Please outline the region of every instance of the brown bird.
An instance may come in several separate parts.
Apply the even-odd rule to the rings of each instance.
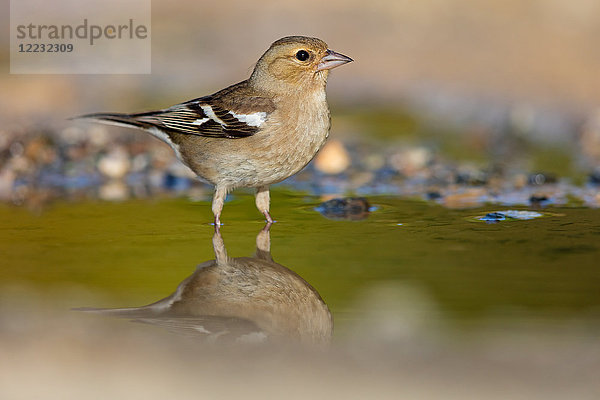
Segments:
[[[109,309],[80,308],[76,310],[112,315],[163,327],[177,334],[202,338],[210,342],[225,343],[267,343],[293,342],[317,345],[329,343],[333,330],[333,321],[329,309],[317,291],[307,282],[293,271],[273,261],[270,251],[269,223],[256,237],[256,254],[252,257],[229,258],[222,238],[218,230],[213,237],[215,259],[201,263],[193,274],[182,281],[172,295],[144,307]]]
[[[175,105],[163,110],[132,114],[100,113],[84,115],[76,118],[89,118],[104,123],[143,129],[171,146],[178,158],[203,180],[215,186],[212,208],[216,228],[220,225],[220,218],[227,192],[239,187],[256,188],[256,205],[269,222],[273,221],[269,211],[270,204],[269,185],[279,182],[298,172],[309,163],[326,141],[330,127],[330,117],[325,91],[329,70],[352,61],[350,57],[331,51],[321,39],[299,36],[291,36],[280,39],[273,43],[257,62],[250,78],[210,95]]]

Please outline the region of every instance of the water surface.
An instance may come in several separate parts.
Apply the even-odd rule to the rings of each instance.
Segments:
[[[559,326],[577,321],[579,325],[596,332],[600,321],[600,218],[597,210],[582,208],[549,208],[538,210],[544,216],[530,220],[507,220],[496,223],[486,223],[475,218],[504,208],[495,206],[464,210],[449,210],[433,203],[385,197],[370,197],[369,202],[376,207],[365,219],[356,221],[330,220],[315,211],[320,199],[284,191],[275,191],[272,212],[277,221],[271,228],[271,254],[276,262],[299,275],[318,292],[333,314],[335,329],[334,339],[354,334],[359,327],[376,322],[379,311],[390,311],[386,318],[397,318],[399,325],[426,321],[424,330],[438,330],[441,323],[452,332],[466,332],[491,323],[509,326],[513,322],[541,323]],[[99,296],[92,304],[81,304],[81,300],[74,298],[71,307],[132,307],[152,303],[171,294],[182,280],[194,272],[197,265],[215,258],[209,203],[180,199],[134,200],[116,203],[95,201],[71,203],[58,202],[35,214],[23,208],[0,205],[0,253],[2,257],[1,282],[5,287],[18,285],[30,287],[52,305],[52,298],[67,289]],[[251,256],[256,250],[256,237],[264,225],[249,194],[239,193],[224,207],[222,235],[229,257]]]

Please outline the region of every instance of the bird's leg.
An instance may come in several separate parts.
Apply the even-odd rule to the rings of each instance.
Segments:
[[[256,206],[260,212],[264,214],[268,223],[273,223],[273,220],[269,213],[270,201],[269,186],[262,186],[257,188],[256,195]]]
[[[228,259],[227,252],[225,247],[224,242],[220,233],[220,230],[215,227],[215,232],[213,238],[213,246],[215,254],[215,258],[218,265],[222,265],[226,264]]]
[[[213,198],[212,205],[212,209],[214,216],[214,221],[215,229],[218,230],[221,224],[220,219],[221,214],[224,204],[227,193],[227,190],[223,187],[216,186]]]
[[[269,231],[271,224],[269,221],[265,226],[259,233],[256,238],[256,251],[255,256],[256,258],[271,261],[273,261],[270,251],[270,233]]]

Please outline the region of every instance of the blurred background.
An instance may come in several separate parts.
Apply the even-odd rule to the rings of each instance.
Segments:
[[[599,101],[600,83],[597,72],[600,61],[598,45],[600,5],[594,0],[474,1],[465,0],[412,2],[408,1],[336,2],[273,2],[260,0],[251,4],[240,1],[225,1],[210,5],[202,1],[152,2],[152,76],[9,76],[3,73],[2,113],[15,116],[31,115],[31,109],[59,117],[70,116],[72,112],[97,107],[153,107],[210,92],[246,77],[257,58],[275,39],[293,34],[321,37],[333,48],[351,55],[358,61],[330,81],[331,101],[355,104],[406,102],[424,107],[441,107],[444,99],[459,99],[475,108],[478,103],[483,108],[510,104],[573,113],[575,117],[584,117],[593,113]],[[8,28],[8,13],[3,13],[4,33]],[[3,34],[3,47],[8,47],[8,36]],[[53,93],[61,91],[60,102]],[[9,63],[4,50],[4,64]]]
[[[216,398],[248,395],[227,377],[249,380],[250,387],[299,397],[315,396],[314,385],[324,385],[322,396],[397,398],[399,392],[415,398],[598,398],[600,279],[600,216],[600,2],[593,0],[264,1],[152,1],[152,73],[148,75],[9,75],[9,1],[2,0],[0,59],[0,253],[0,348],[2,353],[0,386],[10,399],[27,392],[30,398],[91,398],[90,382],[114,397],[141,393],[150,398],[207,391]],[[198,182],[163,143],[138,131],[69,121],[70,116],[99,111],[134,112],[162,108],[211,93],[248,77],[257,59],[275,39],[290,35],[316,36],[356,61],[331,72],[327,92],[332,114],[332,131],[328,144],[305,170],[275,188],[273,240],[274,258],[313,284],[333,314],[335,348],[329,353],[277,352],[214,350],[151,331],[144,325],[82,316],[67,310],[83,306],[120,307],[147,304],[169,295],[197,264],[213,258],[209,203],[212,189]],[[253,254],[256,233],[263,227],[249,192],[237,191],[225,208],[225,241],[232,256]],[[365,196],[356,203],[324,202],[349,196]],[[160,390],[144,382],[165,379],[169,382]],[[32,373],[39,378],[39,388],[24,384]],[[512,207],[512,218],[495,211]],[[50,394],[43,390],[51,386],[61,389]],[[274,385],[266,369],[281,383]]]

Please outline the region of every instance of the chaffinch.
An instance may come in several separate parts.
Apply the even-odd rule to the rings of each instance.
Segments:
[[[211,95],[191,100],[162,110],[132,114],[100,113],[84,115],[77,118],[89,118],[105,123],[143,129],[171,146],[178,158],[203,180],[215,186],[212,208],[216,228],[220,226],[220,218],[227,193],[236,187],[256,187],[256,205],[269,222],[273,221],[269,212],[269,185],[279,182],[296,173],[309,163],[326,141],[330,127],[330,117],[325,91],[329,70],[352,61],[351,58],[328,49],[327,44],[320,39],[300,36],[291,36],[276,40],[259,59],[249,79],[228,87]]]

